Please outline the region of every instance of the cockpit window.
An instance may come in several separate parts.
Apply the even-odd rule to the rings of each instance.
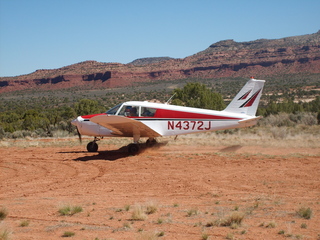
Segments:
[[[106,113],[110,115],[117,115],[129,117],[152,117],[155,115],[156,109],[147,107],[136,106],[132,105],[131,105],[120,104],[116,106],[107,111]],[[118,111],[118,115],[117,113]]]
[[[126,105],[128,106],[123,106],[119,112],[119,115],[126,116],[128,116],[129,118],[129,116],[133,117],[135,116],[139,116],[139,107],[135,106],[130,106]]]
[[[111,115],[115,115],[122,104],[119,104],[117,105],[106,112],[107,114]]]

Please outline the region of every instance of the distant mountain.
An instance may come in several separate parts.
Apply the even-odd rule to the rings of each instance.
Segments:
[[[139,82],[147,82],[163,80],[173,80],[194,77],[200,78],[245,77],[254,76],[258,78],[291,73],[320,73],[320,30],[317,33],[271,40],[266,39],[262,39],[246,42],[236,42],[233,40],[228,40],[220,41],[211,45],[206,49],[191,56],[181,59],[175,59],[167,57],[146,58],[138,59],[128,64],[112,63],[104,63],[93,61],[87,61],[78,63],[57,69],[48,70],[44,69],[38,70],[30,74],[13,77],[4,77],[0,78],[0,93],[5,92],[32,88],[33,89],[55,89],[68,88],[77,86],[85,88],[89,86],[96,88],[110,88],[127,86],[131,86]]]
[[[166,57],[150,57],[148,58],[143,58],[137,59],[129,63],[130,64],[137,66],[144,66],[149,64],[158,63],[168,60],[172,59],[174,58]]]

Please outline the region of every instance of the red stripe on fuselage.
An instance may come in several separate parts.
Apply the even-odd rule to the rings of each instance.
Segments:
[[[82,116],[80,116],[84,119],[89,119],[95,116],[104,115],[108,115],[105,113],[102,113],[98,114],[94,114]]]
[[[161,109],[157,109],[154,116],[150,117],[141,117],[131,116],[128,118],[133,118],[137,119],[137,118],[141,119],[146,118],[155,118],[162,119],[160,118],[168,119],[166,118],[186,119],[208,119],[216,120],[214,119],[223,120],[239,120],[242,118],[229,117],[225,116],[221,116],[205,114],[196,113],[190,112],[186,112],[173,110]],[[104,115],[108,115],[105,113],[99,113],[101,114],[96,114],[81,116],[84,119],[89,119],[95,116]]]
[[[156,114],[155,112],[154,118],[168,118],[187,119],[213,119],[232,120],[239,120],[240,118],[229,117],[205,114],[196,113],[179,111],[163,109],[157,109]]]

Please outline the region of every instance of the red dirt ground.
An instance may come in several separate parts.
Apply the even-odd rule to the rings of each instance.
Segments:
[[[161,144],[156,147],[148,149],[135,156],[128,155],[125,148],[118,149],[114,146],[108,146],[109,150],[96,153],[86,153],[84,145],[76,146],[0,147],[0,209],[5,208],[9,214],[0,224],[0,232],[10,231],[10,239],[61,239],[64,232],[73,232],[71,239],[144,239],[161,239],[320,239],[320,148],[270,148],[255,146],[221,146],[215,147],[186,144],[179,145]],[[212,223],[225,219],[235,211],[245,215],[241,225],[225,226],[208,226]],[[134,221],[132,214],[139,204],[144,211],[153,206],[156,212],[146,215],[146,220]],[[83,211],[70,216],[63,216],[57,211],[68,204],[72,206],[81,206]],[[305,219],[298,216],[297,211],[302,207],[309,207],[312,211],[311,219]],[[21,223],[28,223],[24,228]]]

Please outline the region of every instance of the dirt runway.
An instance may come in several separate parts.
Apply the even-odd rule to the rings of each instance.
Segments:
[[[164,144],[145,150],[135,156],[128,155],[125,148],[109,146],[109,151],[101,151],[97,153],[87,153],[84,146],[67,146],[1,147],[0,152],[0,207],[8,212],[7,217],[0,222],[0,232],[9,232],[10,239],[58,239],[70,235],[72,239],[206,239],[320,239],[320,150],[316,148],[270,148],[255,146],[202,146],[189,144],[179,145]],[[227,226],[219,225],[235,212],[242,214],[242,223]],[[81,207],[81,212],[63,216],[58,211],[67,205]],[[310,220],[298,216],[297,211],[303,207],[311,209],[312,213]],[[135,219],[134,213],[141,208],[143,212],[140,220]]]

